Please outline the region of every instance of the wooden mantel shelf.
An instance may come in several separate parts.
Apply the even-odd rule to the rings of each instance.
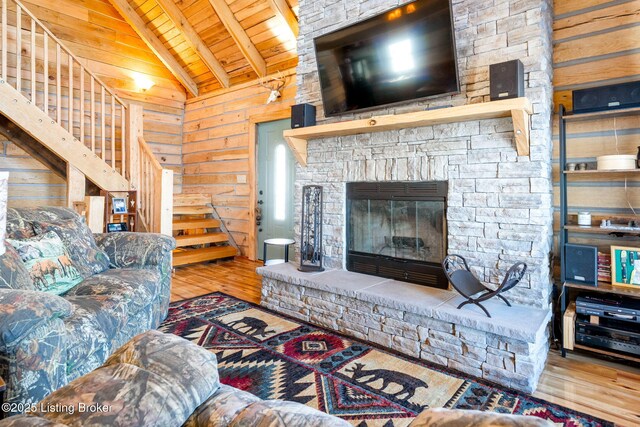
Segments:
[[[374,116],[372,118],[326,124],[284,131],[284,137],[299,163],[307,167],[307,141],[312,139],[359,134],[408,128],[485,119],[512,117],[513,122],[517,153],[521,156],[529,155],[530,115],[533,111],[531,103],[526,97],[474,104],[438,109],[393,115]]]

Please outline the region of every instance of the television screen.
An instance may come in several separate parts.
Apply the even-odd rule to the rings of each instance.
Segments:
[[[319,37],[314,40],[325,116],[328,116],[437,95],[459,92],[459,87],[450,0],[417,0],[356,24]]]

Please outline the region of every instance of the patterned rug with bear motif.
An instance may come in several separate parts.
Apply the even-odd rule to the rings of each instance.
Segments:
[[[170,306],[169,315],[159,330],[181,336],[215,353],[217,357],[221,382],[247,391],[264,399],[281,399],[299,402],[344,419],[357,426],[406,426],[420,412],[428,407],[470,409],[527,415],[545,418],[563,426],[608,426],[613,424],[513,391],[504,389],[422,361],[381,349],[377,346],[340,335],[290,318],[222,293],[213,294],[174,303]]]

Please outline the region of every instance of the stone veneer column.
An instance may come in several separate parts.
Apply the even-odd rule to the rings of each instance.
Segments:
[[[341,268],[344,261],[345,181],[448,180],[448,251],[466,256],[476,274],[486,282],[497,284],[508,267],[516,261],[525,261],[529,267],[527,277],[509,295],[514,302],[546,308],[550,305],[551,279],[550,256],[552,241],[551,121],[552,113],[552,55],[551,0],[453,0],[453,10],[461,93],[355,115],[347,114],[339,118],[324,119],[313,45],[315,37],[370,17],[398,5],[395,0],[300,0],[298,49],[299,57],[297,102],[317,105],[319,123],[422,110],[428,107],[489,101],[489,64],[520,58],[525,68],[525,94],[533,104],[530,156],[517,156],[510,119],[485,120],[310,141],[308,147],[308,168],[298,167],[296,173],[296,234],[299,230],[302,185],[315,184],[324,186],[324,230],[325,266]]]

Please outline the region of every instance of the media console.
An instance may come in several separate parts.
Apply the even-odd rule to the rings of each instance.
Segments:
[[[633,357],[640,357],[640,301],[622,297],[618,298],[611,298],[607,296],[598,296],[589,295],[576,297],[575,344],[598,348]]]

